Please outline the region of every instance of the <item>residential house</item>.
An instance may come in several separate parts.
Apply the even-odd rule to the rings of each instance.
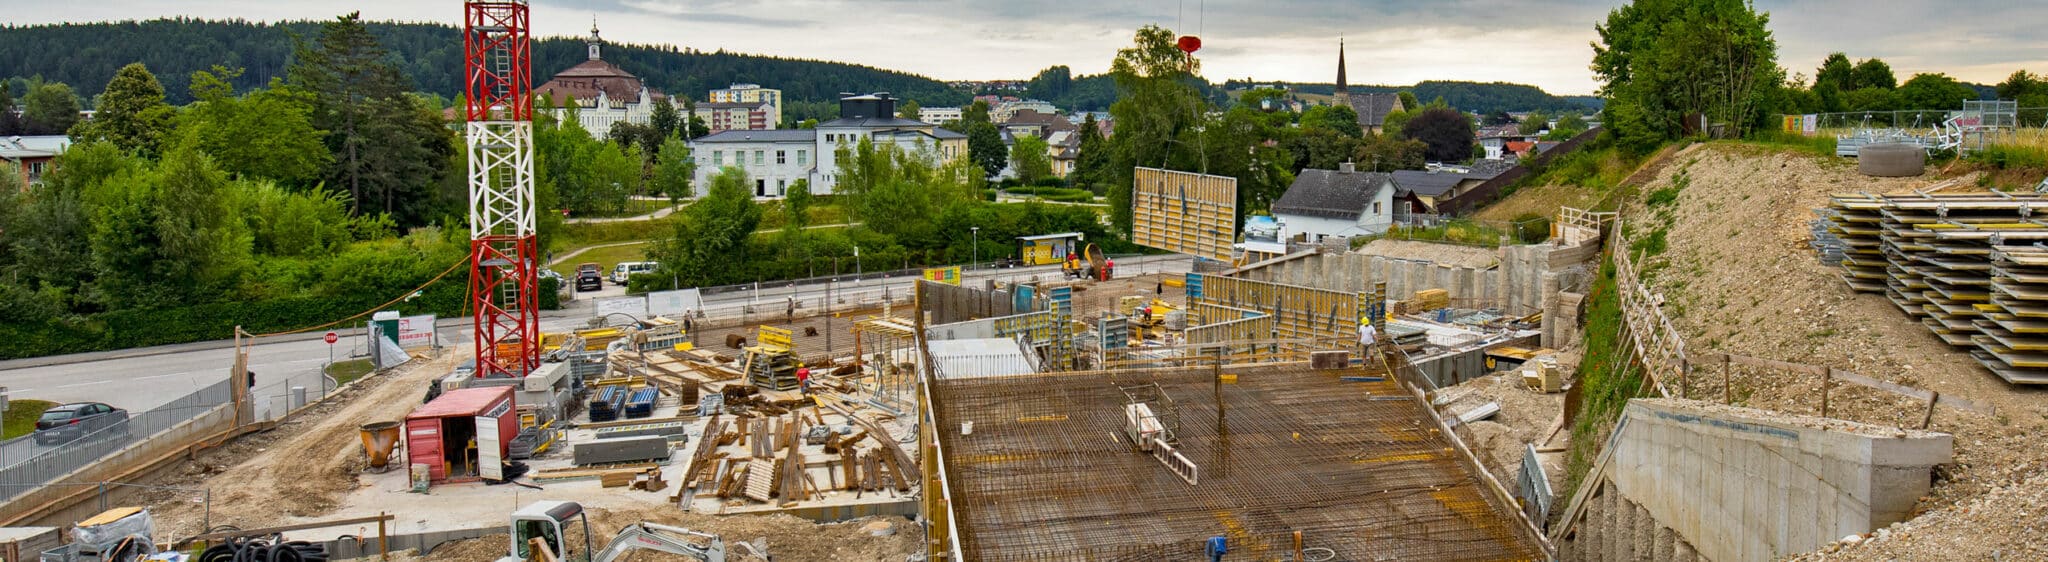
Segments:
[[[4,162],[12,166],[14,171],[19,174],[24,189],[39,183],[42,177],[53,168],[55,158],[63,152],[71,143],[70,137],[63,135],[32,135],[30,136],[12,136],[0,140],[0,162]]]
[[[1338,170],[1303,169],[1282,197],[1271,206],[1272,213],[1282,224],[1282,238],[1316,242],[1325,237],[1348,237],[1383,233],[1393,224],[1395,186],[1391,173],[1358,172],[1351,163],[1343,163]]]
[[[1478,143],[1485,149],[1485,160],[1499,160],[1507,156],[1506,146],[1507,142],[1527,140],[1526,136],[1520,133],[1518,124],[1511,123],[1480,129],[1476,135]]]
[[[1045,137],[1048,145],[1048,150],[1051,161],[1052,174],[1056,177],[1065,178],[1072,172],[1078,160],[1080,143],[1080,135],[1078,131],[1062,130],[1053,132]]]
[[[1398,190],[1398,194],[1408,205],[1405,211],[1412,213],[1433,214],[1437,212],[1437,203],[1452,196],[1454,188],[1465,179],[1460,171],[1449,169],[1434,169],[1432,170],[1399,170],[1392,173],[1392,180]]]
[[[753,104],[764,111],[765,127],[751,127],[755,130],[778,128],[782,118],[784,99],[781,90],[763,87],[757,84],[744,83],[731,85],[727,88],[710,90],[707,100],[712,103]]]
[[[1001,124],[1008,122],[1019,113],[1025,111],[1033,111],[1048,115],[1055,114],[1058,110],[1049,102],[1038,100],[1016,100],[1012,98],[1006,98],[1001,104],[991,107],[991,120],[996,123]]]
[[[1017,112],[1001,124],[1003,130],[1013,135],[1023,135],[1046,138],[1055,132],[1065,131],[1069,132],[1078,131],[1079,126],[1067,119],[1055,114],[1026,109]]]
[[[1378,134],[1383,133],[1387,115],[1395,111],[1406,110],[1397,93],[1353,93],[1348,90],[1343,44],[1340,39],[1340,50],[1336,83],[1333,95],[1333,105],[1347,107],[1353,109],[1363,130],[1369,133]]]
[[[807,180],[813,193],[829,193],[836,189],[836,149],[865,139],[877,145],[890,144],[945,160],[966,157],[966,136],[925,122],[895,117],[895,99],[884,93],[868,95],[849,95],[841,99],[841,118],[819,123],[815,129],[737,130],[715,133],[689,142],[697,162],[695,182],[699,196],[707,192],[711,177],[732,166],[748,171],[756,197],[781,197],[797,180]]]
[[[545,96],[552,99],[557,108],[552,113],[558,119],[565,118],[570,105],[576,105],[579,123],[593,135],[602,136],[617,122],[648,124],[655,104],[668,103],[680,111],[681,106],[661,92],[647,88],[640,78],[601,58],[601,39],[595,24],[587,40],[588,59],[557,74],[547,82],[533,90],[534,96]]]

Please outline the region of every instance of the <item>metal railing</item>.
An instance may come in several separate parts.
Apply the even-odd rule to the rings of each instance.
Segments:
[[[227,380],[222,381],[105,427],[62,442],[43,445],[35,443],[35,433],[0,444],[0,450],[9,455],[26,455],[22,457],[8,456],[0,464],[0,499],[10,499],[32,490],[134,444],[141,442],[232,401]]]

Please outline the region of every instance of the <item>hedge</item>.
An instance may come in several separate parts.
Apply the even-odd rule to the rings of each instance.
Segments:
[[[39,324],[15,323],[0,325],[0,360],[141,347],[233,338],[235,326],[254,334],[304,329],[352,316],[384,303],[391,297],[353,295],[329,297],[296,297],[253,302],[224,302],[165,309],[112,311],[74,319],[49,320]],[[467,317],[467,275],[450,275],[410,300],[397,303],[390,308],[410,314],[432,313],[445,317]],[[539,305],[544,310],[560,308],[557,280],[542,279]],[[366,317],[334,328],[359,325]]]

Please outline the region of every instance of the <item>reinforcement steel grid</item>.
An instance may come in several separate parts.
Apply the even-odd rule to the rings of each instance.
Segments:
[[[1218,371],[1205,367],[1139,375],[1091,373],[943,380],[933,388],[963,556],[973,560],[1200,560],[1208,537],[1226,536],[1234,558],[1273,559],[1291,556],[1293,532],[1302,532],[1305,547],[1331,549],[1339,559],[1515,560],[1539,557],[1507,510],[1488,501],[1477,478],[1457,458],[1419,404],[1390,382],[1344,382],[1338,378],[1372,373],[1306,370],[1298,367]],[[1200,468],[1200,485],[1189,485],[1123,438],[1125,396],[1117,385],[1156,382],[1179,404],[1181,452]],[[1218,384],[1217,373],[1237,374],[1236,383]],[[961,435],[964,421],[974,424],[971,434]]]

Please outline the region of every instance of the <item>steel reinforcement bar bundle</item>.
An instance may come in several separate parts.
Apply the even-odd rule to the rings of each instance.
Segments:
[[[1947,343],[1968,352],[1994,374],[2011,384],[2048,384],[2048,222],[2031,216],[2036,208],[2048,211],[2048,199],[2039,195],[1992,192],[1967,194],[1837,195],[1831,199],[1829,231],[1842,241],[1841,277],[1857,292],[1880,293]]]

